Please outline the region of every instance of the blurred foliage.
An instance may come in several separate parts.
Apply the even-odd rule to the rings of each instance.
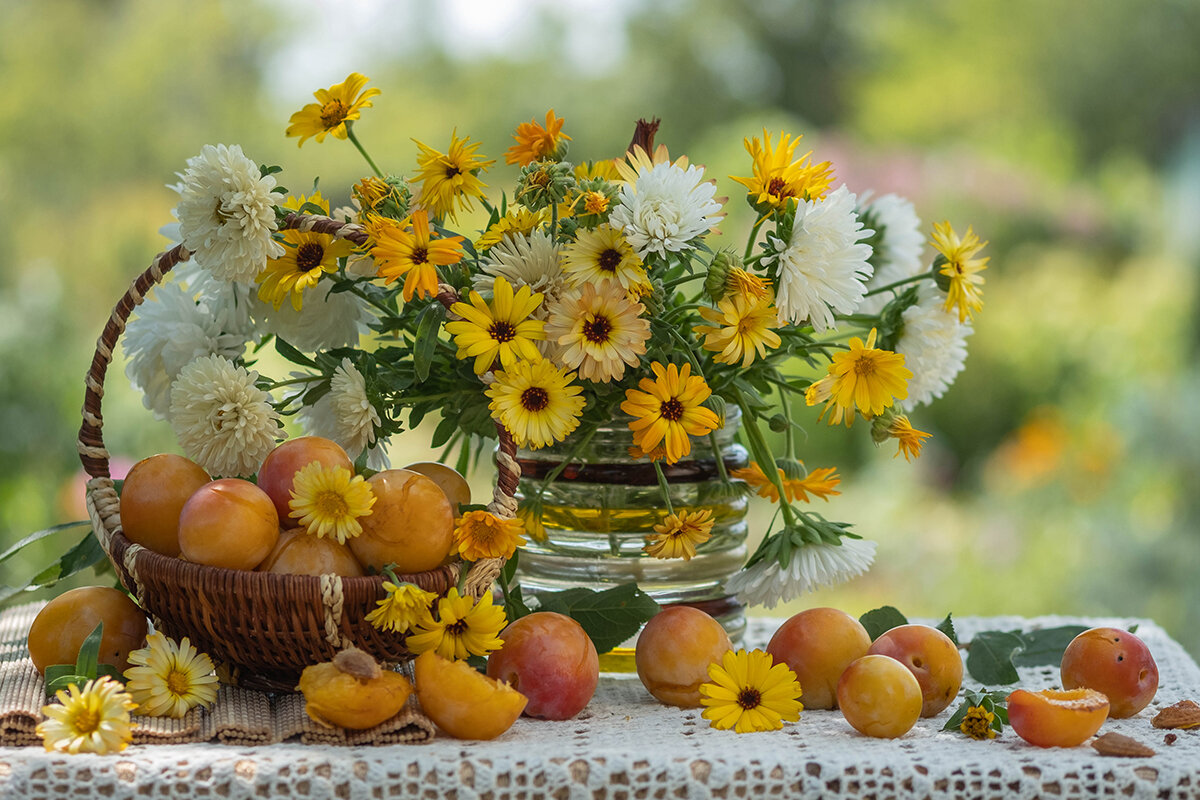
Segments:
[[[854,189],[910,196],[927,222],[947,218],[990,239],[991,270],[965,373],[942,401],[913,415],[915,425],[936,434],[919,463],[908,465],[860,436],[846,437],[809,424],[805,459],[813,466],[837,464],[849,478],[827,512],[881,543],[871,575],[803,602],[836,604],[856,613],[888,603],[915,617],[991,613],[1150,616],[1200,654],[1200,434],[1189,412],[1199,387],[1195,218],[1200,200],[1200,5],[1186,0],[1054,0],[999,3],[989,0],[668,0],[652,4],[527,1],[517,23],[471,51],[461,4],[180,3],[133,0],[0,1],[0,76],[7,90],[0,112],[0,212],[9,223],[0,258],[0,543],[83,513],[74,441],[84,372],[110,307],[165,241],[155,231],[170,220],[174,174],[206,143],[240,143],[255,160],[284,165],[283,183],[298,192],[317,178],[336,206],[365,170],[351,147],[333,140],[298,149],[281,135],[289,114],[311,99],[308,93],[360,69],[384,92],[357,131],[386,170],[411,170],[417,138],[443,148],[454,126],[499,158],[515,124],[554,109],[567,120],[574,158],[606,157],[623,151],[637,117],[662,117],[660,141],[706,165],[731,195],[729,228],[738,230],[749,211],[724,176],[748,172],[741,140],[765,129],[795,132]],[[114,457],[128,461],[175,445],[127,387],[119,356],[106,381],[105,435]],[[3,583],[43,566],[43,554],[7,562]],[[296,75],[318,76],[297,90]]]

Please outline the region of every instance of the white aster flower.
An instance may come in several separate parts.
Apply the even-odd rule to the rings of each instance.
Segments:
[[[249,339],[255,337],[257,332],[252,316],[252,308],[257,301],[255,287],[220,280],[190,260],[175,269],[176,280],[184,284],[197,301],[203,303],[223,331],[240,335]]]
[[[350,292],[333,293],[333,283],[325,282],[323,290],[320,284],[307,294],[302,308],[298,311],[288,302],[277,308],[254,297],[254,315],[262,320],[263,329],[305,352],[313,352],[342,347],[356,347],[370,317],[363,301]]]
[[[376,429],[381,421],[378,411],[369,400],[364,377],[348,358],[344,358],[331,377],[330,390],[312,405],[303,407],[299,413],[300,422],[310,434],[326,438],[338,443],[354,460],[369,447],[368,464],[372,469],[385,469],[388,465],[388,458],[382,442],[376,442]]]
[[[500,242],[489,249],[481,264],[481,272],[473,277],[473,288],[484,296],[492,294],[495,277],[503,277],[516,289],[528,284],[533,292],[541,293],[545,296],[542,304],[534,313],[535,318],[540,311],[544,320],[546,306],[566,289],[566,284],[561,262],[560,247],[544,231],[536,230],[527,236],[516,233],[506,234]]]
[[[269,394],[255,386],[259,374],[235,365],[227,359],[214,355],[199,358],[183,367],[170,389],[169,420],[185,454],[214,476],[247,476],[257,472],[263,460],[274,447],[280,430],[279,415],[269,402]]]
[[[667,252],[678,252],[687,249],[692,241],[712,228],[720,219],[721,204],[714,199],[716,187],[713,182],[704,180],[703,169],[694,165],[684,168],[670,163],[659,163],[650,169],[640,168],[636,182],[622,184],[618,205],[610,215],[610,224],[622,230],[640,258],[644,260],[652,252],[664,257]]]
[[[859,242],[873,232],[864,229],[855,211],[855,196],[843,185],[822,200],[812,200],[798,205],[790,241],[786,242],[774,236],[767,237],[772,251],[765,261],[778,264],[776,304],[780,321],[798,324],[809,322],[818,333],[834,326],[834,313],[850,314],[855,311],[864,298],[866,282],[874,270],[868,262],[871,252],[870,245]]]
[[[181,183],[174,187],[181,195],[176,210],[182,243],[193,255],[198,264],[220,279],[249,285],[264,268],[268,259],[284,256],[284,247],[271,237],[276,228],[273,190],[277,184],[273,176],[261,176],[259,167],[242,153],[240,146],[206,145],[198,156],[189,159]]]
[[[764,559],[736,574],[726,582],[725,588],[745,605],[761,605],[771,610],[780,602],[787,602],[805,593],[841,583],[867,571],[873,562],[876,546],[875,542],[860,539],[842,538],[840,544],[806,544],[793,552],[788,566],[782,569],[775,559]]]
[[[867,286],[868,291],[914,276],[925,270],[920,260],[925,239],[921,231],[921,222],[912,203],[908,200],[895,194],[887,194],[863,203],[864,212],[871,214],[883,239],[878,243],[874,260],[875,271]],[[863,313],[876,314],[899,292],[906,286],[899,289],[866,297],[858,310]]]
[[[166,419],[169,411],[171,385],[185,365],[202,356],[216,355],[232,360],[240,357],[249,338],[248,331],[226,329],[227,315],[215,311],[206,298],[197,299],[195,292],[178,279],[156,287],[139,308],[137,316],[130,320],[121,341],[127,359],[126,372],[133,386],[143,393],[143,403],[158,419]]]
[[[921,287],[918,303],[903,311],[903,331],[896,344],[895,352],[905,355],[905,366],[914,373],[908,384],[908,397],[897,404],[905,413],[942,396],[962,370],[967,354],[966,339],[973,331],[970,321],[960,322],[957,313],[948,312],[945,308],[944,295],[930,283]]]

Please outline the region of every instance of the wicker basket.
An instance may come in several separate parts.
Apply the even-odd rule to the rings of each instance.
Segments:
[[[124,585],[152,619],[157,629],[176,639],[187,636],[196,647],[227,665],[242,684],[290,691],[304,666],[328,660],[344,647],[354,645],[387,662],[401,662],[411,657],[400,636],[381,632],[364,620],[384,594],[382,577],[297,576],[215,568],[156,553],[127,540],[121,529],[119,498],[109,473],[109,455],[103,444],[101,405],[105,376],[117,342],[133,309],[142,302],[145,293],[191,253],[181,245],[160,254],[117,303],[100,337],[87,378],[78,447],[83,466],[91,478],[87,485],[87,505],[96,534]],[[512,438],[499,426],[498,477],[490,510],[509,519],[516,514],[514,495],[519,475]],[[366,240],[362,228],[323,217],[292,214],[281,227],[316,231],[361,244]],[[462,563],[457,561],[428,572],[399,577],[442,595],[459,581]],[[490,589],[503,564],[503,559],[486,559],[471,564],[465,580],[465,592],[477,597]],[[438,299],[448,307],[458,298],[451,286],[441,286]]]

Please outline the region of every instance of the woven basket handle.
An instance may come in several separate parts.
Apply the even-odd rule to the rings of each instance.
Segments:
[[[116,343],[125,330],[130,314],[144,301],[146,293],[177,265],[190,259],[192,253],[180,244],[158,255],[118,301],[98,340],[91,364],[85,378],[85,394],[77,446],[84,469],[91,478],[110,478],[109,455],[103,440],[103,419],[101,407],[107,370],[112,361]],[[499,441],[497,460],[498,478],[489,510],[501,517],[511,518],[516,516],[515,494],[520,473],[515,457],[516,446],[506,429],[497,421],[496,425]],[[323,233],[361,245],[365,244],[367,235],[361,226],[316,215],[292,213],[285,218],[279,228]],[[491,587],[503,566],[504,559],[486,559],[474,563],[467,576],[466,591],[477,597]],[[459,298],[454,288],[440,284],[437,298],[448,310]]]

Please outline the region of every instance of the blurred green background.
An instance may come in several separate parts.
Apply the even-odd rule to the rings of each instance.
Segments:
[[[317,176],[336,207],[366,170],[351,145],[332,139],[300,148],[282,135],[290,114],[354,70],[383,90],[356,130],[385,170],[408,173],[415,163],[414,137],[443,149],[455,127],[501,163],[486,181],[503,186],[515,173],[501,164],[514,126],[553,109],[567,120],[574,159],[610,157],[623,151],[637,117],[662,117],[659,141],[707,166],[730,197],[729,239],[743,237],[748,210],[728,176],[750,174],[742,140],[766,130],[799,133],[854,191],[897,192],[913,200],[927,230],[940,219],[981,233],[992,261],[965,371],[944,399],[912,416],[915,425],[936,435],[912,466],[869,444],[866,425],[848,432],[811,423],[804,457],[811,466],[838,465],[844,492],[821,511],[880,543],[871,574],[790,606],[834,604],[856,614],[887,602],[914,616],[1053,613],[1152,618],[1200,656],[1200,432],[1196,269],[1200,240],[1200,3],[1168,0],[898,0],[744,0],[453,2],[27,2],[0,0],[0,210],[7,228],[0,240],[0,545],[57,522],[82,518],[82,482],[75,446],[85,369],[111,306],[165,242],[156,231],[171,220],[174,175],[205,143],[239,143],[254,160],[283,165],[282,183],[299,192]],[[105,388],[106,439],[117,465],[175,446],[167,425],[154,422],[128,386],[119,357]],[[18,584],[55,557],[62,542],[0,564],[0,583]],[[427,447],[419,430],[398,443],[396,462]]]

